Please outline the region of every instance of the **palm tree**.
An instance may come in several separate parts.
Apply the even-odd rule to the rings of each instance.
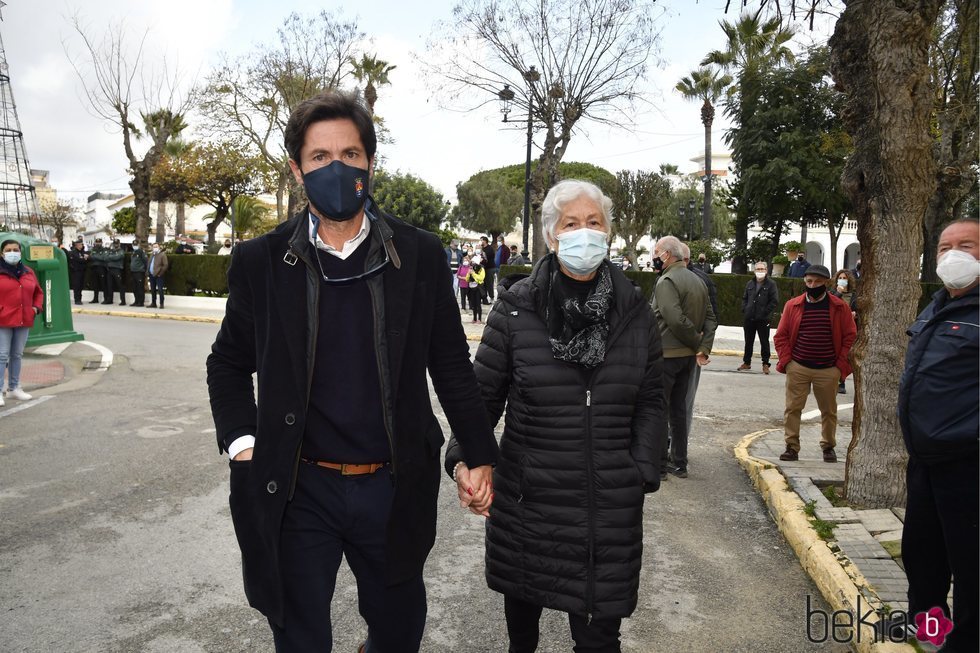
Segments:
[[[701,119],[705,129],[704,194],[701,239],[710,238],[711,218],[712,186],[711,147],[711,133],[715,112],[714,104],[721,98],[732,82],[731,76],[720,72],[715,68],[701,67],[679,81],[675,88],[685,98],[693,101],[702,100]]]
[[[234,218],[234,226],[233,239],[236,235],[240,237],[243,233],[253,237],[262,234],[263,222],[267,220],[271,212],[271,208],[259,199],[246,195],[238,195],[232,203],[232,214]]]
[[[726,49],[712,51],[701,62],[701,66],[716,65],[724,71],[735,73],[735,83],[729,90],[729,96],[737,94],[737,115],[733,116],[739,128],[746,123],[745,118],[754,111],[759,98],[759,79],[766,70],[796,60],[787,44],[795,34],[794,29],[784,26],[778,17],[762,21],[759,15],[743,14],[735,24],[723,20],[719,23],[727,38]],[[732,273],[744,273],[746,269],[746,260],[749,218],[748,209],[740,202],[735,221],[735,253],[732,266]],[[732,148],[736,170],[740,169],[738,148]]]
[[[372,116],[374,112],[374,107],[378,97],[376,85],[381,86],[390,84],[389,73],[397,67],[390,65],[386,61],[378,59],[376,55],[362,54],[359,61],[351,58],[350,62],[353,68],[353,75],[360,82],[365,82],[364,97]]]

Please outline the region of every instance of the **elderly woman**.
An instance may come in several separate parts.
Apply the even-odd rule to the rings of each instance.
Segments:
[[[664,443],[656,441],[654,423],[664,419],[661,342],[652,311],[642,294],[606,256],[609,238],[611,201],[590,182],[566,179],[549,190],[542,208],[544,234],[553,252],[537,262],[529,275],[502,292],[490,313],[474,365],[490,421],[496,424],[507,406],[500,456],[491,487],[473,487],[455,440],[450,443],[445,467],[457,483],[462,505],[488,517],[486,533],[486,578],[490,588],[503,594],[511,653],[531,652],[537,648],[539,619],[544,607],[567,612],[576,651],[618,651],[620,624],[636,607],[642,547],[642,513],[644,494],[659,488],[659,453]]]

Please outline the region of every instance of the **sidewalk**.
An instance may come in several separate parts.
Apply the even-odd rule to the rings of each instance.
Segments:
[[[907,611],[907,580],[899,557],[905,509],[896,507],[890,510],[863,510],[834,506],[821,490],[833,486],[839,496],[844,485],[845,457],[851,437],[849,429],[838,429],[838,463],[824,463],[819,445],[820,423],[818,417],[801,426],[801,449],[798,461],[782,462],[778,456],[785,450],[782,428],[770,429],[746,435],[735,448],[735,455],[766,502],[776,524],[823,595],[835,610],[843,610],[853,617],[854,628],[852,646],[863,653],[910,652],[916,650],[908,644],[882,642],[867,624],[878,621],[879,615],[892,611]],[[827,540],[821,539],[815,527],[834,530]],[[923,652],[937,650],[929,644],[917,642]],[[869,611],[875,612],[865,618],[861,627],[858,620]]]
[[[85,387],[94,383],[99,379],[99,372],[104,372],[112,363],[112,353],[98,344],[86,341],[54,344],[26,349],[23,358],[20,379],[20,383],[24,390],[32,394],[41,389],[42,394],[55,394],[63,391]],[[18,403],[14,401],[7,401],[4,409],[8,410]]]

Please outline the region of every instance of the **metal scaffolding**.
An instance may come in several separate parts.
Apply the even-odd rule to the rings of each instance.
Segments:
[[[39,208],[19,120],[10,81],[8,65],[1,35],[0,36],[0,231],[20,231],[40,237]]]

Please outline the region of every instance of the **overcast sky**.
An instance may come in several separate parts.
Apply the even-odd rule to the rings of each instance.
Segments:
[[[363,48],[398,66],[391,74],[391,86],[381,88],[376,111],[383,116],[396,141],[382,150],[388,169],[411,173],[424,179],[452,199],[456,184],[478,171],[524,160],[524,135],[521,131],[503,130],[496,101],[470,113],[442,110],[428,92],[412,54],[422,52],[436,22],[451,18],[452,0],[407,1],[387,0],[345,5],[319,0],[7,0],[0,27],[30,166],[50,171],[50,181],[62,199],[83,199],[94,191],[129,192],[121,136],[111,125],[87,111],[78,80],[67,57],[79,55],[82,45],[69,20],[77,12],[91,33],[100,35],[106,22],[124,20],[134,40],[149,28],[148,43],[152,61],[165,52],[169,62],[177,62],[188,78],[203,78],[223,53],[238,54],[275,38],[275,30],[291,11],[311,14],[322,9],[342,8],[343,16],[356,19],[372,41]],[[682,100],[672,86],[695,67],[707,52],[724,46],[724,38],[717,21],[737,19],[735,13],[723,14],[725,0],[665,0],[659,2],[662,66],[652,68],[642,89],[651,106],[637,114],[633,132],[582,122],[583,132],[574,138],[564,160],[588,162],[610,170],[633,169],[655,170],[661,163],[674,163],[686,172],[697,167],[689,159],[703,153],[703,133],[698,104]],[[728,123],[719,108],[714,131],[714,151],[725,150],[721,136]],[[798,40],[809,42],[813,37],[808,34]]]

